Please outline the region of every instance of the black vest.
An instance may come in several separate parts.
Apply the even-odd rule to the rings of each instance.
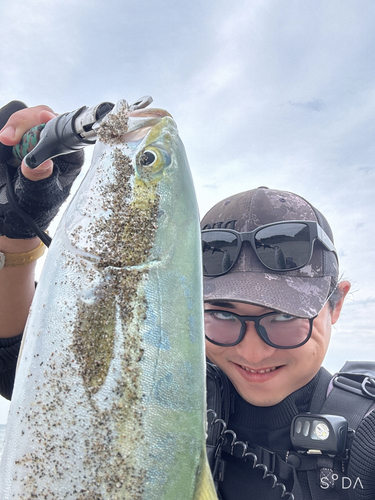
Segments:
[[[219,497],[225,500],[273,499],[316,500],[329,500],[352,499],[371,500],[375,499],[375,412],[371,412],[375,397],[375,364],[361,363],[348,363],[334,379],[325,369],[321,369],[311,382],[274,407],[264,408],[253,407],[239,396],[226,376],[215,366],[209,363],[207,371],[207,390],[208,428],[207,451]],[[294,416],[306,412],[343,415],[348,421],[350,430],[347,442],[347,453],[339,458],[326,455],[312,455],[297,453],[293,448],[290,438],[290,424]],[[364,442],[368,448],[364,449]]]

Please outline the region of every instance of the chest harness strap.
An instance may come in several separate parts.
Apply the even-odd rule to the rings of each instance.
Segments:
[[[347,471],[347,458],[334,458],[322,455],[309,455],[293,452],[286,452],[284,459],[278,454],[259,446],[255,446],[238,440],[234,432],[227,429],[226,422],[228,422],[230,410],[230,394],[228,381],[218,368],[210,364],[208,372],[216,388],[212,394],[212,383],[208,400],[216,410],[210,410],[208,436],[208,449],[211,467],[216,484],[223,479],[225,463],[221,458],[222,451],[242,459],[251,461],[253,468],[262,469],[264,478],[270,477],[274,480],[273,487],[279,487],[281,496],[294,500],[302,499],[302,494],[296,472],[306,471],[310,490],[313,498],[320,498],[324,488],[330,491],[329,499],[342,498],[343,490],[338,491],[338,477],[342,477]],[[348,438],[348,446],[350,450],[355,431],[364,419],[375,407],[375,363],[363,362],[347,362],[340,372],[332,378],[326,370],[321,370],[320,379],[313,396],[310,407],[310,413],[341,415],[347,419],[350,431]],[[294,486],[291,492],[287,492],[285,485],[280,481],[292,477]],[[352,491],[347,491],[348,498],[357,498]],[[215,413],[218,408],[219,414]]]

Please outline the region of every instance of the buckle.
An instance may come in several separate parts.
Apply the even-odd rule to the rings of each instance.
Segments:
[[[361,396],[372,399],[375,399],[375,378],[367,375],[352,373],[354,374],[339,373],[333,377],[333,385],[339,388]],[[372,387],[372,391],[368,390]]]
[[[375,378],[367,376],[366,376],[363,381],[362,384],[362,391],[366,394],[372,398],[375,398]],[[369,391],[366,385],[367,385],[372,388],[373,392]]]
[[[258,463],[266,466],[267,468],[267,472],[271,474],[275,472],[276,466],[276,453],[262,447],[257,447],[255,452],[258,456]]]
[[[5,254],[2,252],[0,252],[0,271],[5,265]]]

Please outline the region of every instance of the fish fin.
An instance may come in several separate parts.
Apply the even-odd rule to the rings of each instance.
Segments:
[[[201,460],[201,464],[197,479],[193,500],[218,500],[210,468],[207,459],[205,451],[202,454]]]

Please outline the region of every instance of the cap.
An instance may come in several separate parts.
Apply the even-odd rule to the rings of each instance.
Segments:
[[[307,265],[300,269],[283,272],[269,270],[259,261],[249,242],[244,242],[236,264],[228,273],[217,277],[204,277],[204,301],[216,300],[239,301],[272,309],[299,317],[311,318],[317,315],[325,304],[331,290],[331,286],[336,284],[338,277],[338,261],[334,252],[328,251],[316,240],[312,257]],[[302,220],[317,221],[333,243],[332,231],[325,217],[305,199],[293,193],[261,187],[226,198],[215,205],[201,220],[201,229],[233,229],[239,232],[247,232],[273,222],[293,220]]]

